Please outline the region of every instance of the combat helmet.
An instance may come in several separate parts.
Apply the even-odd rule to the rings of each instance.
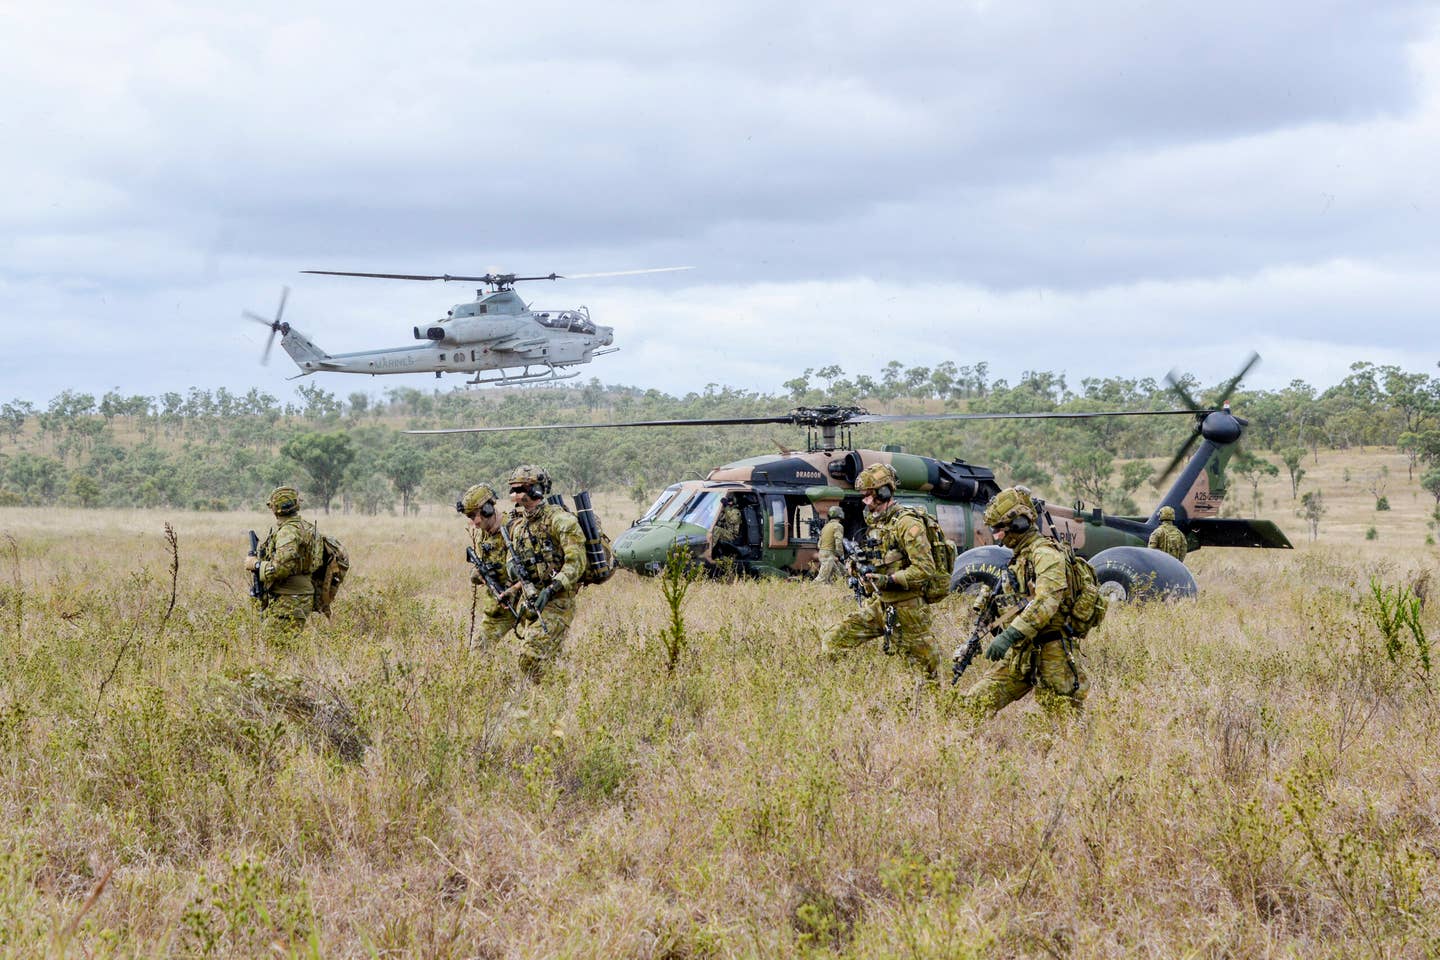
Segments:
[[[300,504],[300,497],[297,490],[293,486],[285,485],[273,490],[266,502],[266,506],[278,517],[289,516],[298,512]]]
[[[830,507],[828,511],[827,516],[832,519],[839,519],[843,518],[843,511],[841,507],[837,505]]]
[[[529,495],[537,499],[548,494],[551,489],[551,480],[549,475],[542,467],[531,464],[522,464],[514,469],[509,479],[509,485],[512,490],[518,487],[524,487]]]
[[[1000,491],[987,506],[983,515],[983,522],[990,527],[1007,526],[1018,517],[1025,517],[1031,524],[1038,518],[1033,501],[1028,492],[1019,488],[1011,487]]]
[[[481,483],[467,488],[461,498],[456,503],[456,511],[466,516],[472,516],[486,504],[493,504],[498,498],[493,488],[487,484]]]
[[[854,483],[855,489],[863,491],[876,489],[889,485],[892,489],[898,486],[898,476],[891,464],[879,463],[866,467],[857,477]]]
[[[1173,522],[1175,519],[1175,512],[1173,508],[1169,506],[1162,506],[1159,511],[1158,517],[1161,522]]]

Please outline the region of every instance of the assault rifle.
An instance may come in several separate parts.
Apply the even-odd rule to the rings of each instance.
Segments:
[[[1007,568],[998,587],[984,586],[972,602],[972,609],[976,614],[975,626],[969,638],[954,651],[952,667],[952,685],[957,685],[961,677],[974,659],[983,649],[986,641],[998,634],[1028,605],[1028,599],[1021,595],[1013,573]]]
[[[260,602],[262,609],[266,606],[268,597],[261,581],[258,565],[251,571],[252,577],[249,596],[256,599]],[[254,530],[248,531],[250,547],[248,556],[258,557],[259,539]]]
[[[863,542],[842,538],[844,553],[844,563],[847,573],[847,584],[852,591],[858,606],[863,606],[868,596],[878,596],[878,590],[868,576],[879,572],[876,565],[881,555],[879,544],[872,536],[867,535]],[[883,653],[889,656],[892,652],[891,642],[897,621],[896,611],[893,605],[883,605],[884,627]]]
[[[466,560],[473,565],[481,579],[493,597],[509,612],[519,620],[520,613],[511,597],[511,593],[501,586],[499,564],[483,561],[472,547],[466,547]]]
[[[533,619],[539,616],[534,607],[534,601],[540,591],[533,582],[539,576],[533,560],[525,562],[520,559],[516,551],[507,525],[501,524],[500,532],[507,549],[507,570],[513,582],[511,591],[518,589],[520,593],[520,601],[514,612],[518,619]]]

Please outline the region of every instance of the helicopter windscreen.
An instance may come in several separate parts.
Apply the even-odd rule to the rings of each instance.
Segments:
[[[721,497],[716,492],[705,492],[689,501],[679,518],[681,522],[689,523],[707,529],[711,527],[716,518]]]
[[[643,523],[655,520],[660,512],[674,501],[680,489],[680,484],[675,484],[666,489],[639,519],[636,523]]]

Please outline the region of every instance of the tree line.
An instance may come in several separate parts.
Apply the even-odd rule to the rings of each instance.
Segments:
[[[623,490],[641,505],[665,485],[735,459],[804,446],[804,433],[785,425],[410,436],[404,429],[771,415],[799,405],[856,404],[877,413],[1004,412],[1173,409],[1179,404],[1171,388],[1150,378],[1085,378],[1072,386],[1062,373],[1027,371],[1015,382],[990,378],[987,364],[907,367],[893,360],[874,374],[848,374],[837,365],[804,370],[772,395],[710,383],[684,396],[600,382],[484,390],[391,388],[378,397],[359,391],[340,396],[315,383],[301,384],[285,402],[257,387],[240,396],[223,388],[148,396],[63,390],[42,407],[19,399],[0,404],[0,504],[229,509],[255,506],[279,482],[298,482],[318,508],[368,513],[415,510],[422,503],[448,504],[471,482],[502,479],[520,461],[546,464],[563,489]],[[1231,475],[1257,494],[1260,482],[1285,470],[1297,503],[1306,466],[1324,450],[1386,445],[1407,453],[1409,471],[1440,502],[1440,378],[1359,361],[1341,382],[1323,389],[1298,380],[1277,391],[1241,390],[1232,399],[1235,411],[1251,421],[1240,450],[1231,461]],[[1195,426],[1190,418],[1140,417],[1072,421],[972,421],[866,425],[853,430],[857,447],[897,446],[912,452],[990,465],[1003,482],[1023,482],[1066,502],[1075,498],[1119,513],[1136,512],[1135,494],[1152,474],[1144,459],[1170,456]],[[1179,384],[1202,404],[1213,403],[1220,388],[1185,375]]]

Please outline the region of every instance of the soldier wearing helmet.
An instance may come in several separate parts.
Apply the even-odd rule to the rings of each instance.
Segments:
[[[712,560],[718,562],[723,559],[727,551],[722,549],[718,554],[716,548],[726,544],[733,550],[738,544],[741,538],[742,518],[741,512],[733,496],[726,494],[721,498],[719,511],[711,528],[709,536],[710,555]]]
[[[839,560],[844,538],[843,511],[840,506],[836,505],[829,508],[828,515],[829,519],[820,532],[818,543],[819,568],[816,579],[824,584],[832,582],[839,576],[840,568]]]
[[[1078,708],[1088,693],[1088,681],[1074,643],[1082,638],[1067,635],[1066,607],[1069,593],[1068,558],[1062,545],[1038,531],[1038,512],[1029,491],[1020,486],[1001,490],[987,507],[982,518],[1000,544],[1013,551],[1008,570],[1026,603],[1008,624],[989,644],[984,655],[994,663],[962,699],[978,711],[992,715],[1038,686]]]
[[[526,617],[515,630],[524,644],[519,659],[521,670],[534,681],[541,679],[561,652],[565,636],[575,614],[575,598],[586,563],[584,535],[575,516],[561,507],[546,502],[552,483],[546,470],[533,464],[516,467],[509,479],[509,493],[515,508],[504,523],[510,554],[525,579],[521,586],[533,618]]]
[[[261,601],[262,636],[271,641],[282,641],[291,637],[302,629],[314,608],[315,588],[311,576],[320,567],[323,555],[323,543],[314,526],[299,515],[300,497],[294,486],[285,485],[275,488],[266,502],[276,521],[261,545],[256,556],[247,556],[244,569],[257,571],[264,596]]]
[[[922,597],[925,583],[935,573],[935,562],[923,523],[912,508],[899,505],[894,498],[899,478],[889,463],[869,465],[857,476],[854,487],[863,493],[868,542],[873,545],[873,572],[866,575],[865,600],[823,636],[822,650],[832,659],[870,640],[885,637],[885,652],[902,652],[933,681],[938,677],[941,652],[931,632],[932,616]]]
[[[467,518],[473,547],[480,560],[492,573],[493,578],[502,591],[502,598],[512,585],[507,564],[508,554],[501,531],[503,518],[498,505],[498,496],[491,486],[482,483],[470,486],[456,503],[457,512]],[[471,582],[483,596],[482,615],[478,623],[478,636],[471,642],[486,650],[518,626],[513,606],[491,592],[480,572],[472,569]]]
[[[1158,513],[1159,525],[1151,534],[1148,541],[1149,548],[1163,551],[1183,562],[1188,551],[1187,539],[1174,523],[1175,511],[1171,506],[1162,506]]]

